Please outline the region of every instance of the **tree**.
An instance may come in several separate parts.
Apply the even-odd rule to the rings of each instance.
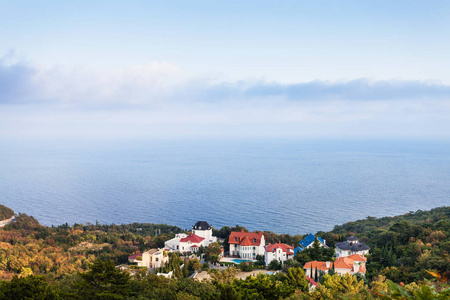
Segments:
[[[208,272],[211,277],[214,284],[225,285],[230,285],[234,280],[237,273],[237,269],[233,267],[229,267],[229,268],[222,270],[224,271],[215,270],[211,270]]]
[[[357,278],[349,274],[345,274],[341,276],[337,274],[331,276],[327,274],[323,276],[323,283],[318,285],[312,294],[314,299],[366,299],[370,297],[369,293],[362,281],[358,281]]]
[[[282,266],[280,261],[279,263],[279,261],[274,259],[275,260],[273,260],[269,263],[268,268],[270,270],[281,270]]]
[[[214,264],[218,262],[219,260],[220,255],[222,251],[221,250],[220,244],[216,242],[213,243],[212,243],[206,248],[205,255],[205,260],[209,261]]]
[[[225,226],[223,227],[219,230],[218,235],[219,238],[224,238],[222,239],[228,238],[231,232],[231,228],[229,226]]]
[[[316,237],[313,243],[313,245],[310,251],[310,254],[309,254],[312,260],[320,260],[322,255],[321,250],[320,243]]]
[[[286,278],[287,276],[287,282],[288,282],[290,286],[294,287],[296,290],[300,290],[304,292],[308,291],[308,282],[307,280],[303,269],[298,267],[292,267],[287,270]]]
[[[258,266],[264,266],[265,264],[265,260],[264,255],[257,255],[256,258],[257,262],[255,262],[255,265]]]
[[[189,276],[188,268],[188,264],[186,258],[184,261],[184,265],[182,271],[183,277],[186,278]]]
[[[58,289],[48,284],[45,280],[44,276],[36,276],[30,275],[30,276],[19,278],[18,276],[14,276],[11,282],[3,282],[0,286],[0,295],[2,299],[18,300],[21,299],[34,299],[38,300],[51,299],[49,300],[58,299],[62,299],[59,293]]]
[[[236,280],[233,282],[233,286],[240,296],[240,299],[276,299],[285,298],[293,294],[294,289],[288,285],[273,279],[273,276],[259,274],[256,278],[250,276],[243,280]]]
[[[190,271],[197,271],[201,269],[202,267],[202,263],[201,265],[200,261],[196,258],[189,260],[187,267]]]
[[[91,267],[89,271],[79,274],[81,281],[76,284],[76,292],[81,299],[122,299],[131,294],[130,286],[130,278],[129,274],[117,269],[112,261],[104,262],[98,259]]]
[[[244,272],[249,272],[253,270],[253,263],[251,262],[241,262],[239,265],[239,269]]]

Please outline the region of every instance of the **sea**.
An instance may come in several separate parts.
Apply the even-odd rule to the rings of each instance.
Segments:
[[[105,224],[150,223],[164,223],[188,229],[198,220],[205,220],[216,228],[239,225],[251,230],[265,230],[277,233],[302,234],[333,230],[334,226],[371,216],[378,217],[399,215],[414,211],[450,205],[450,141],[408,140],[315,140],[293,139],[181,139],[175,140],[159,139],[155,140],[63,140],[0,140],[0,203],[18,212],[34,216],[42,225],[101,223]]]

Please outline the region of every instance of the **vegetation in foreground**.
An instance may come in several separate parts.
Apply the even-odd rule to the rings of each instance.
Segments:
[[[175,226],[150,224],[104,225],[95,224],[49,227],[42,226],[32,217],[22,214],[17,217],[17,221],[0,230],[0,298],[5,299],[112,299],[336,299],[449,299],[448,282],[450,266],[450,206],[426,211],[418,211],[395,217],[376,218],[372,217],[338,226],[329,232],[319,232],[318,235],[326,239],[330,249],[316,247],[300,252],[295,259],[284,264],[270,265],[270,269],[282,269],[281,273],[274,275],[261,275],[243,280],[235,280],[232,268],[221,272],[210,271],[212,280],[207,282],[197,282],[189,278],[189,272],[180,269],[172,279],[146,274],[142,271],[131,273],[113,267],[126,262],[129,255],[155,247],[162,247],[165,241],[183,230]],[[307,291],[302,266],[308,260],[332,260],[334,243],[342,240],[349,235],[354,235],[372,248],[368,260],[366,277],[322,274],[317,278],[320,284],[313,292]],[[297,244],[303,236],[280,235],[265,231],[267,242],[279,242]],[[226,239],[232,230],[241,231],[242,227],[216,229],[216,234]],[[191,270],[206,267],[194,261],[187,266]],[[210,254],[210,260],[215,260],[215,254]]]

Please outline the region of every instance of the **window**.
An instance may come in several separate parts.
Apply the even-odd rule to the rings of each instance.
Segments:
[[[255,248],[257,247],[253,247],[253,250],[257,249]]]
[[[237,237],[235,237],[234,240],[237,241]]]
[[[155,258],[155,261],[158,262],[160,260],[157,258]]]

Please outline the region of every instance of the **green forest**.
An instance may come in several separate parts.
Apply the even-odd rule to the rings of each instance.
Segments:
[[[330,232],[318,232],[317,236],[326,239],[329,248],[312,247],[297,254],[294,259],[283,264],[269,264],[268,269],[281,271],[274,275],[263,274],[242,279],[235,279],[236,272],[263,268],[261,260],[254,264],[244,264],[221,271],[209,269],[209,265],[170,253],[169,263],[165,268],[175,271],[172,279],[147,273],[146,269],[136,268],[121,270],[115,266],[128,263],[128,256],[153,248],[162,247],[166,241],[184,230],[175,226],[162,224],[136,223],[124,225],[82,224],[67,224],[49,227],[40,225],[36,219],[25,214],[19,214],[14,222],[0,229],[0,299],[450,299],[448,280],[450,273],[450,207],[442,207],[427,211],[410,212],[400,216],[379,218],[371,217],[337,226]],[[313,260],[333,260],[334,244],[351,235],[356,236],[371,248],[368,258],[366,276],[339,276],[335,274],[320,274],[315,278],[319,284],[314,290],[310,290],[302,268],[305,262]],[[267,243],[280,242],[296,246],[303,236],[264,232]],[[248,230],[240,226],[226,227],[214,230],[215,235],[225,239],[224,248],[228,248],[227,239],[232,231]],[[207,270],[212,279],[200,282],[188,277],[196,270]],[[6,206],[2,211],[9,212]]]
[[[14,211],[11,209],[3,205],[0,205],[0,221],[3,220],[11,218],[13,215],[14,217]]]

